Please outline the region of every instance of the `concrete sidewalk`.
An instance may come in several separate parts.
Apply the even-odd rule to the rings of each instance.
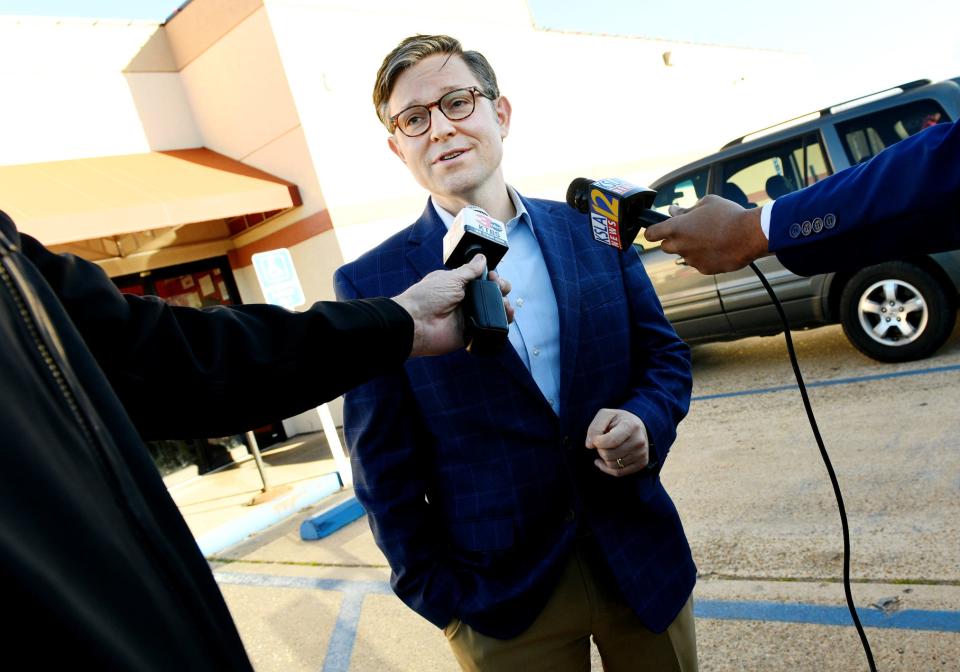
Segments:
[[[351,496],[350,490],[330,486],[334,468],[321,433],[297,438],[267,452],[263,458],[279,495],[260,504],[249,504],[260,493],[256,466],[251,462],[172,486],[174,495],[198,539],[225,538],[247,530],[253,511],[268,511],[278,522],[262,530],[245,532],[240,542],[206,553],[254,664],[259,672],[308,670],[330,672],[454,672],[457,667],[441,632],[408,609],[391,593],[387,563],[375,544],[364,518],[319,541],[301,541],[299,524]],[[695,595],[701,670],[866,670],[863,652],[847,615],[840,584],[820,581],[744,580],[701,576]],[[880,670],[960,670],[960,587],[856,583],[854,591]],[[893,600],[894,608],[888,614],[868,606]],[[593,648],[593,670],[603,669]],[[317,498],[314,506],[304,505],[305,496]]]
[[[322,671],[327,672],[454,672],[458,669],[441,632],[408,609],[390,592],[388,568],[363,518],[322,541],[300,542],[299,521],[315,512],[307,511],[212,558],[212,566],[255,667],[259,672]],[[866,670],[866,661],[844,605],[842,587],[835,583],[732,580],[704,577],[699,580],[695,593],[700,669],[704,672],[724,670],[798,670],[812,672]],[[960,601],[960,587],[857,584],[853,590],[880,670],[959,670],[960,614],[953,610]],[[868,605],[895,598],[901,609],[886,614]],[[602,668],[596,648],[592,648],[592,669],[599,672]]]
[[[260,474],[252,457],[245,455],[241,461],[201,476],[188,470],[166,477],[169,492],[186,520],[204,554],[210,556],[288,518],[299,511],[315,505],[341,490],[341,483],[324,434],[320,432],[298,436],[264,450],[262,456],[269,489],[263,493]]]

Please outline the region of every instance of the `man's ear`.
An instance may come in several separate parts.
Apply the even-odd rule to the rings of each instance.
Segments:
[[[388,145],[391,151],[406,165],[406,161],[402,151],[396,141],[395,137],[391,135],[388,138]]]
[[[508,137],[512,108],[510,102],[505,96],[501,96],[496,100],[495,108],[500,128],[501,139]]]

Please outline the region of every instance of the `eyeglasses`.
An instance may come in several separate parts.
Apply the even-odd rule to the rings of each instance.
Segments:
[[[470,116],[475,111],[475,99],[477,95],[492,100],[494,99],[485,93],[477,87],[473,86],[448,92],[436,101],[425,105],[412,106],[403,110],[389,119],[393,130],[399,129],[403,134],[409,137],[414,137],[422,135],[428,131],[431,125],[431,108],[438,107],[443,114],[448,120],[455,121],[462,120]]]

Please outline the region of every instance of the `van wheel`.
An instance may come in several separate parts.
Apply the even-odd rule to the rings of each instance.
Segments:
[[[956,320],[956,309],[949,294],[933,275],[917,265],[899,261],[874,265],[861,270],[852,277],[843,290],[840,301],[840,316],[845,334],[854,346],[869,357],[885,362],[899,362],[926,358],[942,346],[951,333]]]

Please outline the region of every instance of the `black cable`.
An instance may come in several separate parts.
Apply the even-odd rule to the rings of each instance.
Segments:
[[[861,641],[871,672],[876,672],[876,667],[869,643],[854,605],[850,583],[850,545],[848,523],[839,484],[816,422],[794,350],[789,323],[782,306],[766,278],[754,263],[749,263],[750,267],[759,278],[774,304],[783,324],[786,343],[790,359],[808,418],[822,458],[828,472],[832,484],[838,507],[841,520],[843,540],[843,584],[847,605]]]

